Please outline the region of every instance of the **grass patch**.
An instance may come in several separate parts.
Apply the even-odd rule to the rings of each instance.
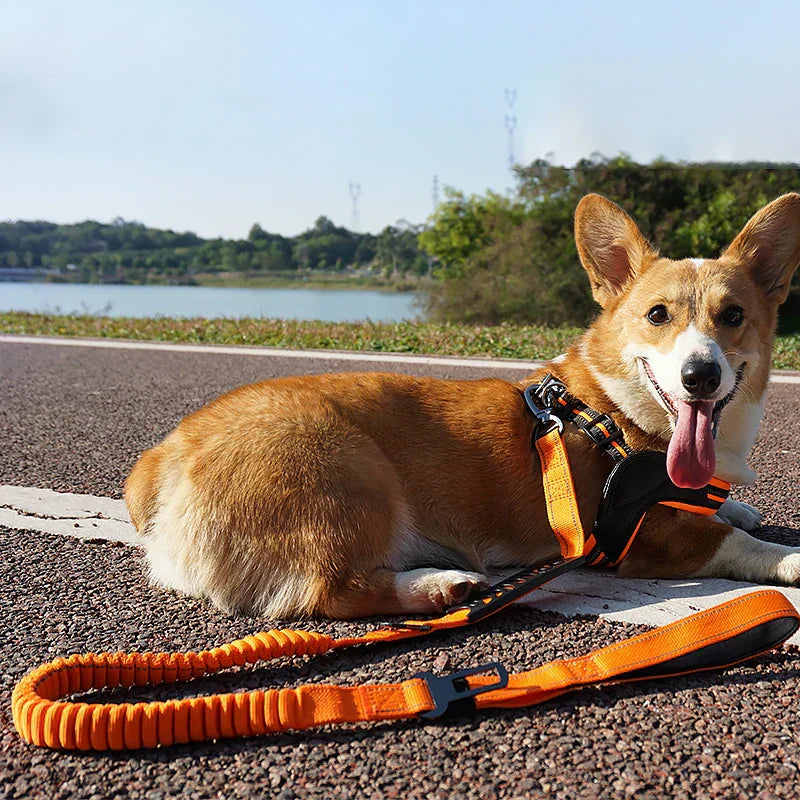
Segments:
[[[329,349],[531,359],[551,358],[561,352],[580,335],[581,329],[513,325],[487,326],[405,322],[393,323],[339,323],[274,319],[186,318],[132,318],[55,315],[21,312],[1,312],[0,317],[0,332],[8,333],[60,336],[74,336],[214,344],[239,344],[301,349]]]
[[[777,369],[800,370],[800,333],[795,332],[790,334],[778,335],[775,341],[772,367]]]
[[[483,356],[534,360],[551,358],[562,352],[581,335],[582,330],[574,327],[549,328],[541,326],[513,325],[483,326],[429,323],[333,323],[318,321],[255,319],[114,318],[110,317],[53,315],[19,312],[0,312],[0,332],[18,334],[109,338],[213,344],[237,344],[300,349],[332,349],[465,356]],[[773,368],[800,370],[800,332],[776,337]]]

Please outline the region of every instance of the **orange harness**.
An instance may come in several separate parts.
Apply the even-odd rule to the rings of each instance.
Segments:
[[[14,724],[22,738],[35,745],[76,750],[134,749],[304,729],[329,724],[440,716],[449,710],[520,707],[534,705],[587,685],[645,680],[726,667],[764,653],[784,642],[800,625],[800,615],[780,592],[763,589],[579,657],[551,662],[529,671],[509,675],[501,663],[486,664],[444,676],[421,672],[400,683],[353,686],[310,684],[294,689],[269,689],[155,702],[101,704],[63,698],[98,689],[166,684],[195,679],[227,668],[285,656],[311,656],[347,647],[399,641],[472,624],[502,609],[558,574],[586,563],[592,537],[587,538],[581,526],[566,449],[558,425],[536,437],[535,443],[541,459],[549,519],[561,547],[561,560],[522,571],[486,591],[467,605],[454,608],[436,620],[410,620],[356,637],[335,639],[321,633],[273,629],[200,653],[112,653],[75,655],[42,665],[24,677],[13,690],[12,703]]]
[[[549,521],[562,549],[571,556],[583,555],[587,564],[601,566],[615,565],[623,560],[633,542],[647,512],[656,503],[702,515],[714,515],[729,496],[730,483],[715,477],[702,489],[681,488],[672,483],[667,474],[665,452],[635,451],[625,443],[622,432],[608,415],[600,414],[569,394],[564,383],[549,373],[539,383],[527,387],[523,394],[526,405],[537,421],[533,434],[533,444],[540,457]],[[565,421],[572,423],[616,463],[603,486],[602,499],[591,531],[583,534],[566,451],[561,438]]]

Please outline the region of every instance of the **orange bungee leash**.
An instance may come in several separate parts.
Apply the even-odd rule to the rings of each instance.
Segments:
[[[788,600],[778,591],[766,590],[752,593],[583,656],[550,662],[530,671],[509,675],[501,664],[486,664],[444,676],[420,673],[400,683],[353,686],[310,684],[294,689],[270,689],[152,702],[105,704],[58,699],[94,689],[139,686],[189,681],[231,667],[284,656],[313,655],[356,645],[400,640],[469,624],[469,609],[460,609],[432,621],[409,621],[404,628],[383,628],[359,637],[339,639],[308,631],[278,630],[256,634],[211,650],[185,653],[126,653],[74,655],[41,666],[19,681],[12,698],[14,724],[23,739],[35,745],[74,750],[126,750],[298,730],[322,725],[438,716],[456,708],[504,708],[534,705],[583,686],[658,678],[730,666],[765,652],[782,643],[798,629],[800,618]]]
[[[347,647],[400,641],[472,624],[492,615],[558,575],[588,563],[615,563],[625,556],[648,505],[673,499],[650,459],[656,478],[639,483],[635,502],[614,500],[622,479],[613,479],[619,468],[649,453],[633,453],[626,447],[608,481],[605,495],[618,504],[618,526],[603,523],[603,506],[591,534],[583,533],[559,416],[543,408],[531,389],[549,386],[548,379],[526,391],[525,398],[538,421],[533,442],[541,459],[549,520],[559,542],[562,559],[521,571],[484,592],[467,605],[455,607],[438,619],[406,621],[356,637],[336,639],[312,631],[278,630],[259,633],[200,653],[93,653],[56,659],[33,670],[16,685],[12,697],[13,722],[23,739],[35,745],[74,750],[124,750],[299,730],[323,725],[440,716],[449,711],[530,706],[588,685],[647,680],[727,667],[771,650],[789,638],[800,626],[800,615],[778,590],[757,591],[577,658],[552,661],[529,671],[511,674],[499,663],[485,664],[442,676],[421,672],[400,683],[353,686],[310,684],[293,689],[267,689],[164,701],[129,703],[87,703],[69,696],[96,690],[186,682],[232,667],[287,656],[311,656]],[[718,483],[688,499],[700,514],[721,503],[728,491]],[[602,418],[602,447],[616,450],[619,438]],[[594,439],[599,417],[587,415]]]

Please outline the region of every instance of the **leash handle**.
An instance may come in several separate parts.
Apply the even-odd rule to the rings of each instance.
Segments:
[[[800,628],[800,614],[783,594],[775,590],[763,590],[750,593],[615,644],[591,652],[577,658],[553,661],[531,671],[511,675],[506,688],[476,698],[476,707],[517,707],[537,704],[571,690],[594,684],[619,683],[662,678],[729,667],[767,652],[780,645]]]
[[[271,733],[335,723],[400,719],[418,716],[439,716],[451,708],[474,704],[475,708],[529,706],[590,684],[643,680],[732,665],[767,651],[785,641],[800,626],[800,616],[780,592],[770,590],[753,593],[578,658],[551,662],[531,671],[509,675],[501,664],[484,665],[442,677],[423,672],[401,683],[347,687],[312,683],[295,689],[271,689],[148,703],[92,704],[58,699],[89,690],[187,681],[229,667],[287,655],[313,655],[354,644],[401,639],[467,623],[468,610],[460,609],[428,624],[427,630],[383,629],[359,638],[335,640],[325,634],[288,630],[263,632],[203,653],[129,653],[76,655],[40,666],[21,680],[12,694],[14,724],[24,740],[39,746],[80,750],[135,749]]]

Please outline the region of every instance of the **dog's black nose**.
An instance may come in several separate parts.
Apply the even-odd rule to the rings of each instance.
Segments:
[[[681,372],[681,379],[684,387],[691,395],[701,398],[710,396],[719,388],[721,380],[721,369],[719,364],[715,361],[690,360],[685,363]]]

